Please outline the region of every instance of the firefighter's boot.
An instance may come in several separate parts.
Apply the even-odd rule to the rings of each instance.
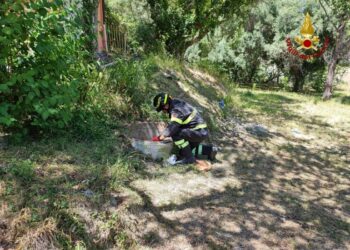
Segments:
[[[187,146],[183,148],[180,150],[180,154],[181,160],[177,161],[176,164],[191,164],[196,162],[195,158],[192,154],[191,150],[190,145],[187,145]]]
[[[193,155],[194,155],[198,158],[204,157],[212,161],[216,160],[216,155],[218,151],[218,147],[212,145],[208,145],[200,144],[192,150]]]

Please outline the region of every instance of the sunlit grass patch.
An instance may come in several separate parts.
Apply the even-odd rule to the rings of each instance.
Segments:
[[[345,104],[343,104],[336,99],[324,102],[318,97],[280,91],[276,92],[259,90],[249,90],[237,88],[233,88],[228,94],[225,99],[227,106],[226,111],[235,110],[245,118],[249,118],[251,115],[257,119],[263,121],[268,121],[273,122],[273,120],[283,121],[286,124],[294,125],[298,124],[303,127],[309,125],[316,125],[320,127],[329,127],[336,126],[340,129],[344,129],[350,121],[350,108]]]

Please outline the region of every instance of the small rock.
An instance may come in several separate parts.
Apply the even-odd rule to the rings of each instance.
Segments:
[[[250,124],[246,126],[245,127],[245,128],[250,134],[255,135],[259,137],[267,137],[271,136],[271,135],[268,129],[264,126],[260,124]]]
[[[115,197],[111,197],[110,202],[111,206],[117,206],[118,204],[118,202],[116,198]]]
[[[177,80],[180,78],[178,77],[176,72],[171,70],[165,70],[167,71],[162,73],[164,77],[169,78],[167,79]]]
[[[163,72],[163,76],[170,79],[172,78],[171,75],[166,72]]]
[[[86,197],[90,198],[94,195],[93,191],[89,190],[91,189],[86,189],[88,190],[83,191],[83,193]]]
[[[291,131],[291,133],[294,138],[307,140],[312,139],[314,138],[311,136],[306,135],[302,133],[299,129],[295,128],[294,127]]]
[[[292,135],[294,136],[298,136],[302,135],[302,133],[299,129],[295,128],[294,127],[291,131]]]

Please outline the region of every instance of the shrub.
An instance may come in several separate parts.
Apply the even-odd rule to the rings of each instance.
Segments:
[[[141,61],[119,60],[114,67],[108,71],[108,76],[107,83],[111,93],[114,93],[114,95],[119,95],[127,108],[127,115],[142,115],[142,110],[146,111],[148,109],[144,109],[144,103],[148,101],[149,95],[149,84],[147,80],[152,72],[153,69],[151,65],[145,61]]]
[[[47,1],[43,0],[33,1],[22,1],[10,0],[0,6],[1,17],[0,22],[0,45],[1,49],[0,60],[0,76],[1,80],[0,91],[0,124],[7,130],[15,130],[24,132],[30,129],[64,128],[73,117],[72,112],[81,99],[82,94],[85,90],[86,83],[83,79],[87,69],[84,59],[86,52],[83,48],[85,43],[80,35],[81,31],[77,21],[79,15],[72,6],[67,6],[61,1]]]

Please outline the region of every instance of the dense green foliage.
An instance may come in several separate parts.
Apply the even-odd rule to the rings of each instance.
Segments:
[[[99,71],[91,63],[95,49],[95,27],[94,18],[97,0],[51,1],[44,0],[34,1],[1,1],[0,12],[0,79],[0,125],[7,130],[26,132],[42,129],[54,130],[70,127],[80,133],[87,134],[98,133],[101,123],[113,123],[113,119],[120,117],[127,118],[143,118],[153,115],[148,101],[152,95],[149,88],[149,80],[156,64],[144,58],[147,53],[163,54],[210,67],[229,77],[231,82],[253,86],[300,91],[323,91],[330,57],[337,62],[342,59],[338,55],[346,54],[348,50],[345,45],[349,36],[349,24],[343,26],[346,34],[340,42],[338,26],[341,20],[346,20],[348,4],[337,0],[326,2],[283,0],[270,3],[246,0],[234,1],[198,1],[108,0],[107,21],[120,24],[128,29],[128,45],[132,53],[132,58],[118,59],[115,65],[106,70]],[[330,38],[330,46],[323,57],[305,61],[288,53],[285,38],[298,36],[306,11],[311,14],[316,33],[320,37],[321,45],[326,36]]]
[[[72,4],[68,5],[61,1],[27,1],[27,2],[11,0],[1,4],[0,9],[1,13],[0,22],[1,27],[0,34],[0,76],[1,80],[0,91],[0,124],[10,128],[21,129],[25,127],[56,128],[63,128],[72,118],[73,111],[82,101],[86,85],[85,76],[88,72],[85,60],[87,53],[84,48],[84,39],[81,35],[82,31],[78,8]]]
[[[258,85],[263,87],[286,88],[290,87],[295,91],[300,91],[305,87],[318,91],[322,90],[325,79],[326,62],[323,57],[316,58],[312,60],[303,60],[290,54],[287,49],[286,40],[289,36],[294,40],[295,36],[299,35],[300,29],[304,20],[304,16],[308,11],[312,16],[312,21],[315,28],[316,35],[320,37],[321,42],[318,47],[322,46],[326,36],[332,38],[333,30],[324,12],[317,3],[312,2],[288,1],[283,0],[272,3],[261,2],[256,8],[252,8],[244,26],[242,27],[235,24],[228,24],[219,26],[214,33],[211,34],[196,47],[191,48],[186,55],[189,60],[206,60],[221,65],[222,69],[229,73],[233,81],[242,84]]]
[[[188,47],[198,42],[222,23],[235,21],[236,24],[241,23],[243,19],[248,12],[249,8],[254,1],[249,0],[229,1],[212,1],[206,0],[186,1],[182,0],[176,1],[171,1],[163,0],[161,1],[147,0],[150,7],[151,16],[156,26],[156,38],[160,39],[164,39],[166,50],[175,55],[182,57]]]
[[[36,133],[41,130],[54,131],[71,129],[79,138],[100,137],[104,132],[106,124],[113,124],[115,120],[121,117],[128,119],[149,116],[152,112],[145,97],[150,98],[153,93],[149,93],[147,80],[155,69],[152,60],[141,60],[119,59],[116,64],[105,70],[97,70],[94,64],[90,64],[91,56],[95,51],[91,51],[92,39],[91,32],[92,22],[85,16],[94,14],[94,1],[82,1],[82,5],[67,5],[62,1],[48,2],[43,0],[24,4],[19,1],[13,1],[1,6],[1,24],[4,28],[1,32],[1,51],[0,124],[6,131],[16,131],[22,133]]]
[[[338,36],[338,32],[334,24],[342,24],[339,15],[334,6],[325,4],[323,9],[319,3],[310,1],[282,1],[272,3],[260,2],[256,8],[252,8],[244,26],[237,25],[233,22],[220,25],[216,30],[203,39],[200,43],[193,46],[186,52],[186,58],[191,61],[201,61],[206,60],[218,65],[221,69],[229,74],[234,82],[241,84],[279,89],[284,88],[296,91],[322,91],[327,75],[327,69],[330,59],[334,57],[334,50]],[[304,16],[308,11],[311,15],[315,33],[320,38],[319,51],[324,44],[327,36],[330,40],[324,56],[310,60],[303,60],[287,52],[286,38],[290,37],[293,41],[294,46],[299,47],[294,41],[294,37],[300,34],[300,29],[304,20]],[[345,55],[349,52],[349,48],[345,48],[340,54]],[[302,51],[303,53],[315,53],[308,51]]]
[[[336,1],[325,2],[323,8],[319,1],[276,1],[272,3],[258,2],[255,6],[253,1],[239,2],[227,1],[153,1],[137,0],[133,1],[117,0],[110,0],[110,5],[115,13],[126,23],[131,31],[131,44],[137,51],[146,52],[160,52],[164,51],[181,58],[185,53],[185,58],[190,62],[208,61],[217,65],[216,67],[229,74],[233,82],[254,86],[297,91],[315,91],[319,92],[323,90],[330,58],[335,45],[337,34],[334,24],[339,24],[348,6],[342,1]],[[307,11],[311,14],[316,35],[320,37],[319,50],[323,45],[326,37],[330,38],[329,47],[324,56],[306,61],[287,53],[286,38],[291,37],[293,41],[295,36],[300,35],[300,29]],[[303,51],[307,54],[312,51]]]
[[[113,10],[120,15],[122,19],[128,22],[134,36],[135,45],[141,45],[146,51],[155,52],[162,48],[167,52],[180,58],[182,58],[187,48],[198,42],[219,25],[226,22],[242,23],[251,5],[256,1],[250,0],[228,1],[223,1],[219,0],[215,1],[202,0],[198,1],[186,1],[182,0],[172,1],[165,0],[159,1],[149,0],[145,1],[139,0],[134,1],[114,0],[110,4]]]

